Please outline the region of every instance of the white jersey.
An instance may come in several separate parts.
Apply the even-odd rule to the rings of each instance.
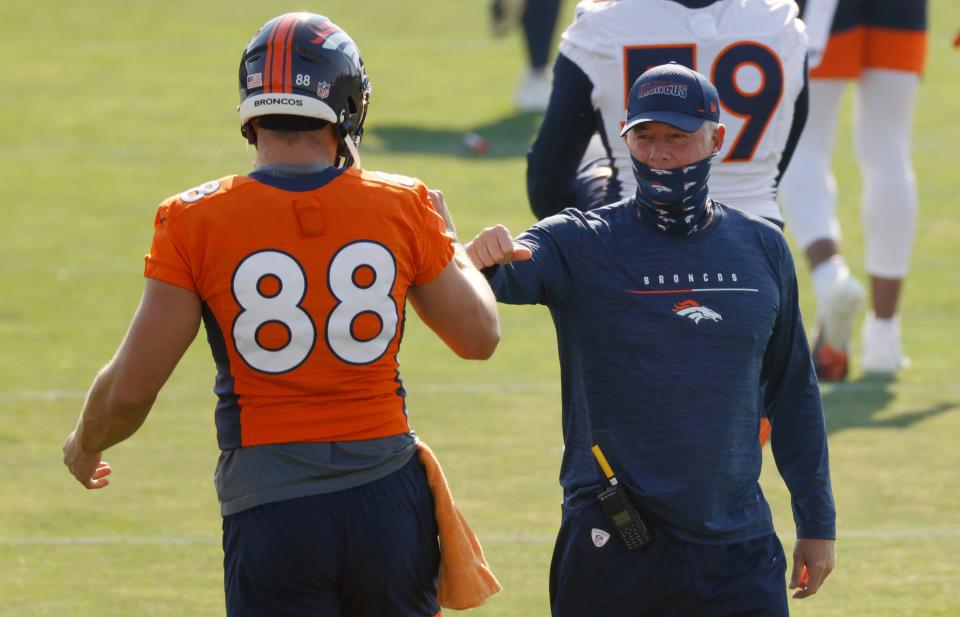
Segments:
[[[608,1],[583,0],[577,7],[575,20],[564,33],[559,50],[585,73],[593,85],[592,102],[601,113],[604,142],[608,144],[616,178],[621,184],[623,198],[632,195],[636,187],[628,148],[619,134],[626,118],[626,98],[633,81],[649,67],[675,61],[706,75],[717,88],[721,104],[721,122],[726,125],[726,141],[712,169],[709,184],[713,199],[759,216],[782,220],[775,198],[778,167],[793,121],[795,101],[803,86],[806,35],[794,0],[724,0],[703,8],[692,9],[670,0],[630,0]]]

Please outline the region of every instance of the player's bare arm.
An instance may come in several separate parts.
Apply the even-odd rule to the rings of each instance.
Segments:
[[[495,298],[484,276],[474,266],[456,237],[455,227],[441,191],[431,190],[429,196],[431,203],[445,221],[448,233],[454,238],[454,255],[447,267],[435,278],[428,283],[410,288],[409,299],[420,317],[456,354],[467,359],[488,359],[493,353],[500,339],[499,322]]]
[[[101,459],[103,451],[133,435],[143,423],[159,391],[196,335],[200,321],[200,301],[194,292],[152,279],[147,279],[142,299],[128,331],[115,356],[99,373],[92,384],[76,427],[63,445],[64,463],[79,482],[89,489],[103,488],[109,484],[107,477],[111,471],[109,464]]]
[[[789,588],[797,590],[792,597],[800,599],[815,595],[834,568],[835,558],[835,541],[826,539],[799,538],[796,543],[793,555],[793,566]]]
[[[456,240],[458,239],[454,222],[445,201],[445,197],[442,190],[432,189],[428,191],[428,197],[435,210],[443,218],[448,234]]]
[[[529,260],[532,256],[532,251],[527,247],[515,243],[509,231],[505,226],[499,224],[483,229],[466,247],[466,252],[473,264],[478,269],[520,261]]]

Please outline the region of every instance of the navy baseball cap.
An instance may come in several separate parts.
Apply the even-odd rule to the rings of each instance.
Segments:
[[[682,65],[672,62],[648,69],[633,84],[630,90],[627,107],[627,121],[621,132],[621,137],[637,125],[646,122],[662,122],[686,132],[696,132],[706,120],[719,122],[719,100],[717,90],[705,76]]]

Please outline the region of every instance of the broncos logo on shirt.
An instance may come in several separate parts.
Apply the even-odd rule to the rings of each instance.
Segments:
[[[700,321],[706,319],[717,322],[722,320],[722,316],[715,311],[692,300],[685,300],[674,305],[673,312],[679,316],[686,317],[692,320],[699,325]]]

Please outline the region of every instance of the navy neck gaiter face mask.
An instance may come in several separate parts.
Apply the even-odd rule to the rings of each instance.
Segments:
[[[637,181],[636,197],[639,204],[655,217],[657,226],[662,230],[684,235],[689,235],[707,227],[713,220],[715,207],[707,195],[708,191],[707,183],[714,154],[706,158],[685,166],[668,169],[654,169],[631,156],[634,174]]]

